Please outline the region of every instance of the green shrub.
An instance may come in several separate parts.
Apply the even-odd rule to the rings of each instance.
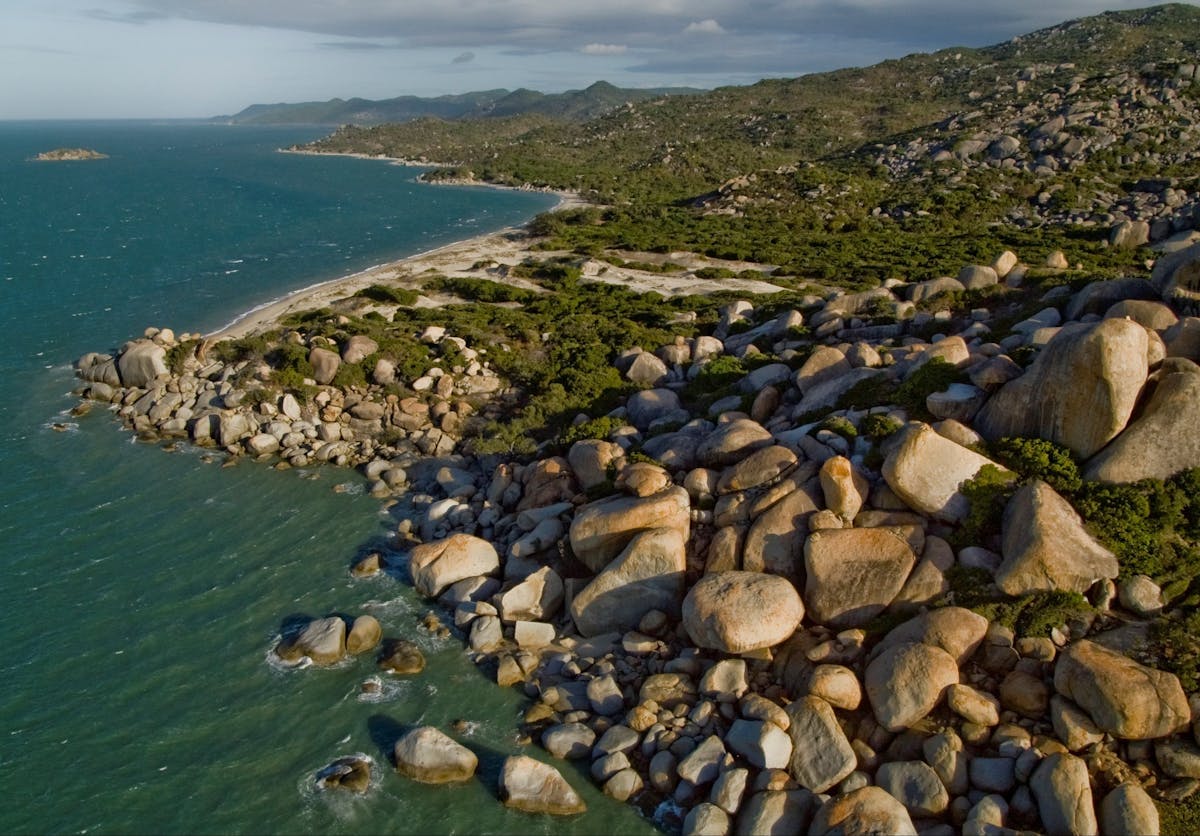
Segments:
[[[894,397],[895,402],[906,410],[910,417],[925,420],[934,420],[926,406],[926,398],[931,394],[945,390],[952,384],[965,381],[965,374],[941,357],[934,357],[914,372],[895,390]]]
[[[999,462],[1028,479],[1040,479],[1060,493],[1072,494],[1083,485],[1078,465],[1069,449],[1048,440],[1037,438],[1020,438],[1006,437],[998,440],[992,447],[993,455]]]
[[[622,419],[609,416],[602,416],[577,425],[572,425],[566,428],[560,436],[560,443],[565,446],[569,446],[580,440],[594,439],[607,440],[614,431],[626,424]]]
[[[1151,625],[1149,635],[1151,652],[1157,665],[1179,677],[1180,683],[1186,692],[1191,693],[1200,688],[1200,610],[1192,609],[1185,612],[1180,612],[1155,620]]]
[[[411,306],[417,302],[419,295],[416,291],[404,288],[395,288],[377,284],[373,284],[356,292],[354,296],[370,299],[381,303],[405,306]]]
[[[994,535],[999,535],[1004,508],[1014,492],[1016,477],[991,464],[983,465],[976,476],[960,485],[960,491],[970,503],[970,512],[951,535],[950,542],[956,549],[974,545],[983,545]]]
[[[194,355],[199,340],[186,340],[178,343],[166,350],[165,363],[170,372],[177,376],[183,374],[186,361]]]
[[[713,358],[701,366],[699,371],[689,386],[689,393],[693,396],[715,392],[735,383],[747,374],[749,370],[747,362],[743,359],[730,355],[721,355]]]
[[[353,363],[342,363],[339,367],[331,382],[333,386],[344,389],[355,388],[361,388],[365,389],[368,385],[365,372],[362,365]]]
[[[848,419],[843,416],[830,416],[822,421],[816,429],[819,430],[828,430],[840,436],[849,441],[853,441],[858,435],[858,430]]]
[[[492,280],[466,277],[442,277],[426,283],[427,290],[447,292],[465,299],[486,303],[527,303],[538,295],[532,291]]]
[[[863,418],[859,425],[861,434],[876,441],[881,440],[897,432],[902,426],[898,420],[884,413],[871,413]]]

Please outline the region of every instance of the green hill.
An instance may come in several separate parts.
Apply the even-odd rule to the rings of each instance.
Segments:
[[[413,96],[402,96],[385,100],[351,99],[334,99],[322,102],[254,104],[231,116],[217,116],[213,120],[234,124],[287,124],[372,125],[402,122],[428,117],[450,120],[475,118],[483,119],[521,115],[536,115],[581,121],[593,118],[628,101],[639,101],[668,95],[689,95],[703,92],[692,88],[621,89],[601,80],[583,90],[573,90],[558,94],[548,94],[525,89],[513,91],[498,89],[428,98]]]
[[[553,222],[562,243],[578,248],[689,249],[715,256],[771,262],[801,276],[873,282],[897,270],[934,274],[1003,246],[1029,242],[1041,249],[1064,248],[1091,265],[1134,267],[1137,259],[1105,248],[1110,226],[1121,219],[1159,220],[1170,215],[1165,188],[1194,194],[1200,141],[1200,81],[1192,80],[1200,57],[1200,8],[1176,4],[1072,20],[986,49],[951,48],[858,68],[623,104],[592,120],[573,122],[522,115],[497,122],[421,120],[399,125],[344,129],[310,146],[317,150],[380,153],[447,164],[429,176],[578,191],[611,209],[578,216],[576,225]],[[1158,192],[1132,190],[1137,181],[1154,181]]]

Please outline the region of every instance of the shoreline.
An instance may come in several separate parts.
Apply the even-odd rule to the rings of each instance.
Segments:
[[[414,275],[433,269],[447,270],[466,269],[476,262],[500,255],[520,255],[530,248],[517,243],[520,236],[528,237],[528,224],[532,219],[519,226],[509,226],[375,265],[359,271],[304,286],[244,311],[216,330],[204,335],[212,340],[235,339],[268,329],[289,313],[321,307],[327,303],[350,295],[381,280],[400,278],[403,274]],[[418,181],[430,186],[465,186],[520,191],[544,191],[558,196],[558,202],[547,211],[555,212],[592,205],[573,192],[552,190],[538,190],[483,183]],[[343,156],[407,166],[428,168],[434,165],[398,158],[352,153],[333,153],[279,148],[280,153],[320,156]]]

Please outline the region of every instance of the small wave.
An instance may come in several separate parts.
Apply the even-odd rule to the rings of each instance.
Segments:
[[[235,268],[235,269],[224,270],[224,275],[229,275],[234,274],[239,272],[239,270]]]

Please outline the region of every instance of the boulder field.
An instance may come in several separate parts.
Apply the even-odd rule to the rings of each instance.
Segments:
[[[712,334],[624,354],[615,364],[645,386],[610,416],[617,430],[523,461],[476,455],[450,431],[416,422],[401,444],[372,431],[422,409],[401,399],[324,385],[310,404],[285,394],[246,405],[230,367],[216,362],[178,374],[165,370],[161,330],[111,356],[89,354],[78,363],[85,396],[113,403],[132,428],[285,461],[360,463],[380,495],[397,494],[404,512],[391,562],[406,570],[417,592],[444,607],[472,657],[502,685],[519,687],[531,698],[523,733],[556,758],[582,760],[606,794],[656,812],[662,826],[687,833],[1158,833],[1157,799],[1180,800],[1200,787],[1200,745],[1191,718],[1198,700],[1173,673],[1146,665],[1135,638],[1164,605],[1163,591],[1147,576],[1127,573],[1059,489],[1000,467],[986,444],[1013,436],[1049,440],[1074,454],[1086,479],[1114,484],[1170,476],[1200,466],[1200,426],[1187,417],[1200,410],[1200,319],[1180,317],[1129,280],[1049,289],[1015,322],[981,309],[966,319],[914,310],[923,285],[894,284],[865,295],[832,293],[796,310],[757,319],[748,302],[729,306]],[[381,626],[335,616],[313,621],[279,643],[278,656],[326,666],[381,642]],[[524,755],[503,763],[499,796],[516,809],[570,815],[584,805],[558,771]],[[415,730],[395,747],[398,769],[417,780],[460,781],[473,774],[476,756],[437,730]],[[1007,602],[1050,593],[1086,603],[1086,609],[1025,633],[960,604],[962,578]],[[738,397],[688,403],[688,385],[714,357],[750,358],[771,351],[732,388]],[[970,529],[977,508],[968,483],[987,475],[1013,483],[995,531]],[[900,398],[935,363],[957,375],[915,405]],[[322,377],[367,349],[312,347]],[[871,324],[855,313],[883,304],[896,321]],[[417,401],[446,403],[456,396],[449,385]]]

